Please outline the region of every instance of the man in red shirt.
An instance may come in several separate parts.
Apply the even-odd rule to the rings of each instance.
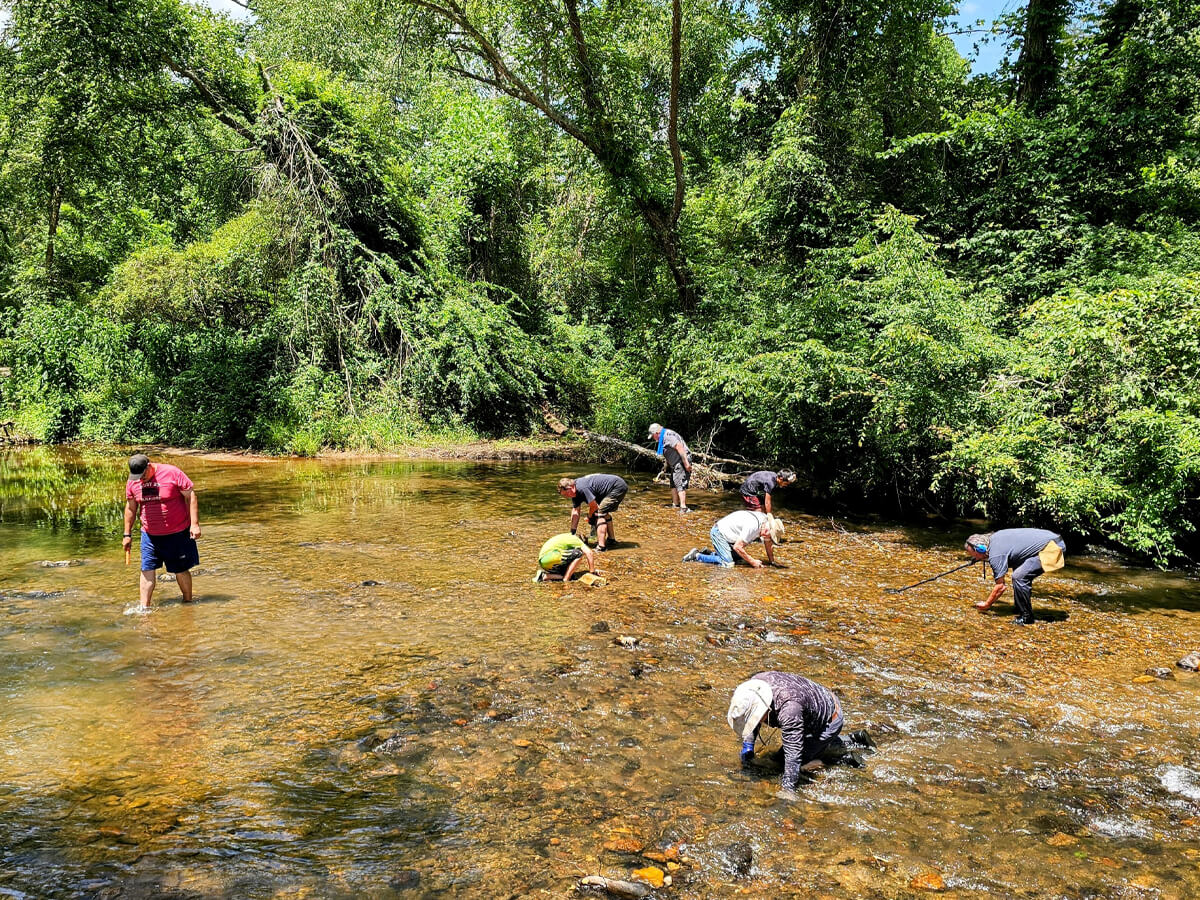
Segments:
[[[190,569],[199,564],[197,540],[201,535],[197,499],[192,482],[179,468],[166,464],[152,464],[145,454],[134,454],[128,463],[131,476],[126,486],[127,501],[124,516],[123,546],[127,551],[131,547],[133,522],[140,513],[142,531],[140,544],[141,558],[140,603],[142,609],[149,609],[156,582],[156,570],[161,566],[175,575],[185,603],[192,601],[192,577]]]

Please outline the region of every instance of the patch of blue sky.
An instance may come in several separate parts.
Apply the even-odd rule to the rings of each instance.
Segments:
[[[1003,14],[1018,12],[1024,5],[1023,0],[964,0],[958,4],[957,15],[952,17],[947,29],[961,55],[972,62],[972,74],[981,75],[996,71],[1008,50],[1008,36],[1004,34],[991,34],[991,29],[997,18]]]

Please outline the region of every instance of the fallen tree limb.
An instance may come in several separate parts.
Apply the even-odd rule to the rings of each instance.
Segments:
[[[770,468],[764,465],[758,465],[746,460],[737,460],[720,457],[698,451],[689,449],[691,456],[709,463],[724,464],[738,467],[740,469],[746,470],[748,474],[752,471],[764,470]],[[748,470],[747,467],[757,467]]]
[[[740,484],[744,479],[746,473],[725,473],[714,467],[698,463],[692,463],[692,482],[695,487],[712,490],[732,484]],[[605,435],[581,429],[575,429],[576,433],[590,441],[606,446],[611,446],[636,455],[653,459],[660,462],[665,462],[664,456],[642,446]]]

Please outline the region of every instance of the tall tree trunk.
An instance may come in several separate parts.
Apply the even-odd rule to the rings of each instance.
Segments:
[[[694,308],[697,298],[697,293],[692,271],[679,244],[677,227],[671,210],[658,201],[644,196],[634,198],[635,205],[649,229],[652,237],[673,278],[680,308],[687,310]]]
[[[683,204],[686,182],[678,131],[682,30],[682,0],[672,0],[671,78],[667,130],[675,184],[670,201],[658,196],[638,149],[619,133],[604,97],[601,67],[596,66],[580,15],[579,0],[564,0],[563,8],[581,108],[575,117],[550,102],[543,64],[541,92],[534,90],[458,0],[403,0],[410,5],[425,10],[452,24],[456,30],[452,50],[459,58],[481,62],[491,73],[477,71],[466,65],[451,64],[446,67],[452,74],[478,82],[530,106],[592,153],[601,168],[628,199],[649,230],[652,241],[666,263],[674,281],[680,308],[689,309],[695,305],[697,288],[681,245],[677,223]]]
[[[1016,98],[1018,103],[1038,115],[1044,111],[1058,78],[1060,61],[1057,48],[1073,5],[1072,0],[1028,0],[1021,52],[1016,64],[1018,82]]]

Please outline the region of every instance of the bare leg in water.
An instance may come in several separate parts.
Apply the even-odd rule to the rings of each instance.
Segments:
[[[193,583],[191,571],[177,572],[176,579],[182,595],[182,602],[187,603],[192,602],[193,596]]]
[[[142,570],[140,574],[139,590],[140,600],[140,604],[143,609],[150,608],[152,596],[156,585],[157,570]]]

